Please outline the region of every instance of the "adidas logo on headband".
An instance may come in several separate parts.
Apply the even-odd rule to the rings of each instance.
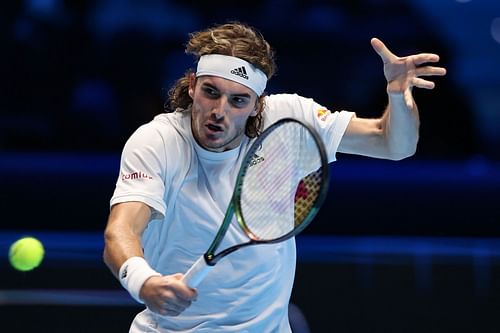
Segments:
[[[244,66],[236,68],[232,70],[231,69],[231,74],[234,74],[239,76],[243,78],[248,80],[249,78],[247,74],[246,70]]]
[[[212,76],[216,76],[239,83],[253,90],[258,96],[262,95],[265,89],[267,81],[267,77],[265,73],[250,63],[240,58],[218,54],[208,54],[200,57],[197,67],[196,74],[196,78],[205,75]]]

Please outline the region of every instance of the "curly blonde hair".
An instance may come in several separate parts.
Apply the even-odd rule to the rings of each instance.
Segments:
[[[266,74],[268,80],[274,75],[276,68],[274,52],[261,33],[254,28],[239,22],[232,22],[220,25],[217,25],[202,31],[191,33],[185,52],[194,56],[197,62],[201,56],[209,54],[218,54],[232,56],[240,58],[254,65]],[[175,84],[169,91],[167,100],[165,104],[165,111],[171,112],[179,108],[185,110],[190,108],[192,100],[188,93],[189,81],[189,77],[195,70],[189,69],[184,76],[177,80]],[[258,136],[261,132],[262,118],[261,112],[264,107],[264,94],[258,98],[256,107],[258,111],[256,117],[249,117],[246,126],[245,134],[251,138]]]

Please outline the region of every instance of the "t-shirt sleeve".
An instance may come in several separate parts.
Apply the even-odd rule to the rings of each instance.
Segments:
[[[157,128],[151,123],[139,127],[126,143],[122,152],[119,175],[113,195],[110,202],[111,206],[123,202],[137,201],[145,203],[152,208],[152,214],[151,219],[162,219],[165,215],[166,207],[164,199],[165,189],[167,185],[165,172],[167,165],[165,150],[164,139]]]
[[[332,112],[325,107],[315,102],[313,99],[302,97],[296,94],[278,94],[266,97],[266,107],[264,113],[264,126],[266,127],[282,118],[291,117],[302,121],[314,127],[324,142],[328,155],[329,162],[335,161],[338,147],[349,123],[354,114],[353,112],[343,111],[336,111]]]

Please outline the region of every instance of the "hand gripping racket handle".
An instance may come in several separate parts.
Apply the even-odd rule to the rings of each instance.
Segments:
[[[191,268],[184,274],[183,280],[188,286],[192,288],[196,288],[199,284],[206,276],[211,270],[215,266],[211,265],[208,265],[203,255],[191,266]]]

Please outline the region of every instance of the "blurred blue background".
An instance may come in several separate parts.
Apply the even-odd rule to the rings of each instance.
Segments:
[[[139,125],[161,112],[166,92],[176,78],[193,65],[193,59],[183,54],[183,46],[190,32],[230,20],[241,20],[259,28],[277,51],[278,74],[270,83],[269,92],[295,92],[315,99],[333,109],[350,109],[362,116],[378,116],[386,103],[384,80],[380,60],[369,44],[370,37],[379,36],[398,56],[422,52],[439,53],[450,74],[444,78],[438,78],[436,91],[415,91],[422,113],[422,136],[417,159],[500,159],[499,105],[500,63],[500,5],[495,1],[282,1],[256,1],[236,6],[231,1],[220,1],[216,4],[202,1],[84,1],[28,0],[14,2],[2,10],[2,84],[0,142],[3,151],[44,152],[116,152],[121,149],[124,139]]]
[[[313,98],[332,110],[348,109],[363,117],[379,117],[387,102],[381,61],[370,45],[370,37],[379,37],[397,56],[425,52],[438,53],[449,74],[437,79],[434,91],[414,90],[421,114],[421,135],[417,155],[402,162],[393,162],[343,155],[332,166],[332,185],[328,201],[317,220],[299,238],[299,263],[293,301],[303,309],[313,332],[458,332],[499,332],[500,326],[494,318],[500,306],[500,242],[500,1],[470,0],[366,0],[348,1],[260,0],[237,4],[233,1],[95,0],[91,1],[27,0],[0,4],[0,248],[2,252],[0,292],[1,309],[13,319],[21,306],[38,324],[64,310],[68,319],[42,331],[55,332],[77,322],[82,332],[113,331],[107,321],[116,322],[115,331],[125,331],[136,309],[101,262],[102,238],[123,144],[135,129],[161,112],[169,88],[194,62],[183,50],[190,32],[233,19],[257,26],[277,52],[278,73],[268,84],[268,93],[290,92]],[[6,255],[11,242],[25,234],[40,236],[49,251],[43,265],[31,273],[18,273],[9,266]],[[68,311],[61,300],[83,300]],[[21,331],[36,331],[27,323]],[[17,329],[18,319],[8,322]],[[85,298],[82,291],[96,297]]]

